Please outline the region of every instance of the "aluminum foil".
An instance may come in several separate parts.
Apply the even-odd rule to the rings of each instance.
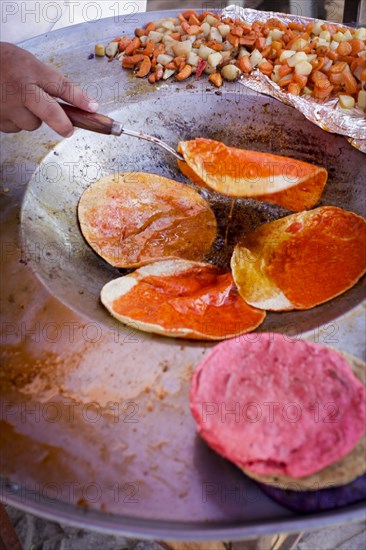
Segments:
[[[297,109],[309,120],[328,132],[344,135],[351,144],[362,152],[366,153],[366,119],[362,110],[356,107],[353,111],[342,109],[338,104],[338,98],[334,97],[326,101],[318,100],[310,96],[295,96],[282,90],[280,86],[256,69],[250,74],[244,74],[239,82],[253,90],[274,97],[280,101]],[[244,20],[251,25],[255,20],[266,21],[271,18],[275,18],[284,23],[294,22],[306,25],[317,20],[311,18],[274,12],[266,12],[232,5],[222,10],[222,16]],[[338,27],[344,27],[344,25],[333,24]]]

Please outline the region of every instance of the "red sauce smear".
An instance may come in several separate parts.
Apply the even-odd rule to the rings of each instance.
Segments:
[[[301,233],[297,233],[293,223],[288,230],[294,229],[292,238],[278,246],[271,262],[266,271],[291,302],[297,307],[310,307],[334,297],[351,287],[363,273],[366,267],[366,226],[363,219],[349,212],[334,209],[324,212],[311,222]]]
[[[225,336],[254,329],[261,323],[265,316],[264,312],[255,309],[245,303],[239,295],[233,280],[231,273],[222,274],[218,269],[197,267],[178,275],[170,276],[149,276],[145,278],[136,285],[126,294],[114,301],[113,307],[116,312],[142,322],[158,325],[168,330],[181,329],[187,329],[204,334],[215,336]]]

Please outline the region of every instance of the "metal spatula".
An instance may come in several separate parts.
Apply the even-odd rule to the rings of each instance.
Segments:
[[[85,129],[94,132],[109,135],[121,136],[123,134],[127,135],[151,142],[163,148],[181,161],[185,161],[185,159],[170,146],[156,137],[124,128],[121,123],[110,118],[108,116],[96,113],[89,113],[71,105],[59,103],[75,127]]]

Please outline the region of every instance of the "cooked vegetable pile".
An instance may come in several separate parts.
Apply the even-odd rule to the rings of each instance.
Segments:
[[[339,96],[339,106],[346,109],[357,107],[366,112],[366,28],[352,29],[318,20],[305,25],[291,22],[286,24],[274,18],[265,22],[258,20],[251,24],[244,21],[225,18],[211,12],[197,13],[194,9],[178,14],[178,18],[164,18],[135,30],[135,37],[117,37],[105,47],[97,43],[95,50],[97,56],[107,55],[110,60],[117,58],[125,69],[133,70],[137,77],[147,77],[150,83],[168,79],[174,76],[176,80],[182,81],[194,74],[197,79],[205,72],[214,86],[221,87],[224,80],[235,81],[243,74],[249,74],[257,69],[285,90],[294,95],[307,95],[319,100],[326,100],[332,96]]]

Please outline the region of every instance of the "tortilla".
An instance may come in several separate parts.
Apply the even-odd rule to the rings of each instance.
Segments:
[[[305,513],[325,511],[351,505],[366,499],[366,475],[362,475],[347,485],[340,487],[330,487],[317,491],[309,491],[299,492],[292,490],[286,490],[262,484],[259,485],[265,494],[283,506],[291,510]]]
[[[221,343],[208,353],[193,375],[190,397],[191,411],[197,423],[200,435],[214,450],[240,467],[255,474],[268,475],[286,475],[296,480],[316,473],[345,456],[352,450],[365,433],[366,388],[353,373],[347,361],[337,351],[306,341],[290,341],[280,334],[262,333]]]
[[[249,470],[243,469],[244,473],[258,482],[283,489],[288,489],[292,491],[315,491],[332,487],[342,486],[350,483],[360,476],[366,473],[366,433],[352,450],[344,457],[316,473],[306,477],[294,480],[293,478],[283,475],[274,475],[276,476],[256,474]],[[360,360],[344,352],[339,352],[348,362],[358,379],[366,386],[366,365]]]
[[[323,168],[299,160],[272,154],[253,151],[249,151],[227,146],[222,143],[210,139],[198,138],[194,140],[179,143],[178,150],[184,157],[186,162],[178,161],[178,165],[181,171],[190,179],[201,186],[210,188],[222,194],[234,197],[250,197],[259,200],[274,203],[294,211],[300,211],[311,208],[319,201],[328,177],[327,171]]]
[[[255,307],[276,311],[298,309],[308,309],[325,302],[343,293],[354,285],[366,271],[366,222],[362,217],[334,206],[323,206],[310,211],[291,215],[260,226],[247,236],[235,247],[231,262],[231,266],[235,282],[243,299]]]
[[[176,260],[158,262],[141,268],[126,276],[107,283],[103,288],[101,294],[101,301],[112,315],[122,322],[144,331],[173,337],[209,340],[220,340],[251,331],[261,324],[265,317],[265,312],[253,308],[245,303],[237,292],[231,273],[226,273],[211,264]]]
[[[111,265],[120,268],[129,268],[138,267],[158,260],[172,258],[182,258],[190,260],[202,260],[211,247],[216,235],[216,222],[214,214],[208,204],[198,193],[188,186],[154,174],[137,172],[111,174],[92,184],[83,194],[78,205],[78,212],[81,229],[86,240],[93,250]]]

